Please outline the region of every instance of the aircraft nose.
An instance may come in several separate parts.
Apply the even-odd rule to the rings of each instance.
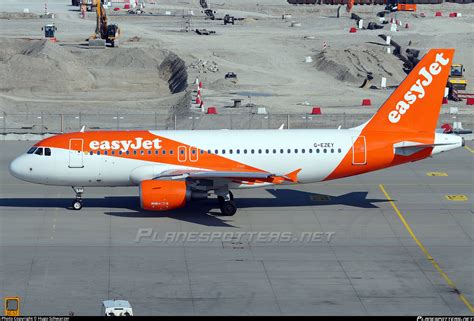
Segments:
[[[29,171],[27,163],[24,155],[23,155],[16,158],[10,163],[9,170],[12,175],[17,178],[23,180],[25,180]]]

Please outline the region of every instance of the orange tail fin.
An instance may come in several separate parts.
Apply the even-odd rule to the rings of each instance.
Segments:
[[[435,130],[441,107],[442,101],[454,54],[454,49],[432,49],[423,57],[400,85],[384,103],[366,126],[366,130],[383,131],[401,131],[434,132]]]

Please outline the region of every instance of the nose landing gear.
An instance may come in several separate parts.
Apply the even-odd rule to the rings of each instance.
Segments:
[[[72,209],[75,210],[81,210],[83,205],[82,202],[82,195],[84,192],[84,188],[82,187],[74,187],[74,186],[72,187],[75,193],[75,198],[72,203]]]

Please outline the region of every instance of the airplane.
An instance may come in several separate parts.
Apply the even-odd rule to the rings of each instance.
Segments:
[[[464,139],[457,135],[437,133],[436,126],[455,49],[431,49],[407,76],[366,124],[348,129],[203,130],[149,131],[84,131],[62,134],[43,139],[10,163],[10,173],[17,178],[29,182],[48,185],[71,186],[76,193],[71,208],[79,211],[83,206],[84,187],[139,186],[140,208],[150,211],[164,211],[180,208],[192,200],[204,199],[213,194],[217,196],[219,207],[222,215],[229,216],[236,214],[237,207],[231,190],[286,184],[300,184],[332,180],[370,172],[402,164],[421,160],[436,154],[464,146]]]

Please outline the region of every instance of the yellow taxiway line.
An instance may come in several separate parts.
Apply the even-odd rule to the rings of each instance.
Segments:
[[[395,204],[387,192],[383,184],[379,184],[380,189],[390,203],[396,213],[403,224],[405,228],[429,261],[430,261],[435,268],[446,282],[454,291],[458,296],[461,301],[467,306],[471,313],[474,313],[474,309],[472,305],[466,298],[444,271],[441,268],[421,242],[420,242],[416,236],[408,223],[401,212]]]

